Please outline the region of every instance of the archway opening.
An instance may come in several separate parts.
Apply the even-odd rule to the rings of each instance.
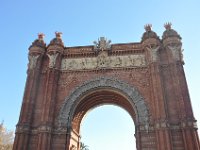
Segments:
[[[103,129],[97,129],[102,131],[103,135],[110,135],[110,141],[107,145],[110,147],[114,147],[114,142],[115,144],[119,149],[128,149],[128,147],[132,149],[136,149],[136,141],[134,136],[135,134],[135,129],[134,122],[137,122],[137,113],[134,108],[136,107],[132,104],[131,104],[128,97],[117,90],[112,88],[97,88],[90,91],[89,91],[80,97],[80,100],[74,108],[75,108],[73,112],[72,110],[73,116],[71,122],[71,128],[72,130],[70,143],[71,147],[75,147],[80,148],[81,136],[81,124],[85,117],[91,110],[95,110],[99,108],[103,108],[106,106],[112,106],[112,110],[113,109],[117,112],[121,110],[122,110],[124,114],[125,114],[129,117],[129,121],[127,120],[124,125],[119,123],[123,123],[123,118],[122,116],[117,120],[115,125],[112,123],[112,115],[115,115],[115,113],[111,111],[109,117],[109,115],[104,116],[105,121],[99,123],[100,127],[103,122],[106,123],[106,119],[107,121],[111,121],[109,124],[113,126],[113,130],[111,133],[111,126],[109,131],[107,133],[103,131]],[[101,146],[96,147],[94,144],[90,146],[95,147],[91,149],[97,149],[97,148],[101,149]],[[96,139],[96,141],[102,142],[101,141],[106,138],[104,138],[103,136],[101,140]],[[120,126],[124,126],[123,125],[128,127],[124,127],[124,129],[120,129]],[[122,133],[129,133],[129,135],[125,136],[126,135],[122,135]],[[111,136],[115,137],[117,138],[112,140]],[[127,130],[129,125],[133,127],[129,127],[129,131]],[[131,141],[132,145],[127,143]],[[114,129],[118,126],[119,124],[118,129]],[[100,136],[99,135],[95,136],[100,138]],[[104,144],[106,147],[106,142]],[[122,148],[126,146],[127,148]],[[121,144],[120,144],[120,140],[121,140]],[[119,144],[118,147],[117,143]],[[117,116],[114,117],[117,118]],[[115,109],[118,108],[117,110]]]
[[[81,139],[80,139],[84,144],[88,146],[89,149],[102,150],[102,149],[107,150],[112,150],[110,149],[117,150],[125,149],[128,150],[136,150],[135,129],[134,123],[131,117],[127,112],[127,111],[122,108],[115,105],[103,105],[94,109],[93,109],[86,114],[83,119],[81,123],[80,131]]]
[[[86,113],[96,107],[107,104],[111,104],[119,106],[125,109],[130,115],[134,121],[135,123],[136,121],[136,113],[134,109],[135,105],[134,107],[128,100],[128,97],[127,97],[115,89],[115,90],[111,88],[99,88],[89,92],[83,96],[82,96],[80,101],[76,107],[74,112],[73,114],[73,118],[71,124],[72,129],[76,132],[79,133],[80,133],[80,125],[82,120]]]
[[[87,81],[80,86],[75,89],[66,99],[62,106],[58,119],[58,125],[60,129],[67,127],[66,142],[66,147],[72,150],[76,149],[80,150],[80,138],[81,140],[80,131],[80,126],[83,119],[86,114],[91,110],[102,105],[108,105],[106,104],[116,105],[124,109],[129,114],[133,121],[135,125],[135,133],[136,145],[137,149],[141,149],[141,144],[143,136],[149,131],[149,111],[144,99],[141,95],[137,89],[122,81],[120,81],[114,78],[110,78],[102,77],[103,78],[92,79],[94,80]]]

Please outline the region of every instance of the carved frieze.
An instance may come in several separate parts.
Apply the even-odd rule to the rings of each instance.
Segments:
[[[143,54],[130,55],[116,56],[108,56],[107,52],[103,51],[97,56],[99,57],[94,57],[76,58],[66,58],[62,60],[61,69],[61,70],[65,71],[69,71],[88,70],[105,68],[120,68],[125,67],[129,68],[142,67],[146,66],[146,62],[145,57]]]

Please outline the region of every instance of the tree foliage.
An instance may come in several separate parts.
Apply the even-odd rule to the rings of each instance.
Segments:
[[[0,150],[12,150],[13,144],[14,134],[13,136],[13,131],[8,131],[4,126],[3,121],[0,125]]]
[[[82,142],[80,144],[80,150],[89,150],[88,146],[86,145]]]

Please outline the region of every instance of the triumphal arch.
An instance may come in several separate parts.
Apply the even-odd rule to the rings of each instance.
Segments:
[[[14,144],[14,150],[79,150],[81,137],[80,134],[80,125],[83,117],[89,110],[94,108],[103,104],[112,104],[117,105],[125,109],[131,116],[135,125],[135,134],[137,150],[200,150],[200,146],[197,131],[196,121],[194,117],[183,67],[184,63],[181,46],[181,37],[175,30],[171,28],[171,24],[167,23],[161,39],[151,28],[151,25],[146,25],[141,41],[136,43],[129,43],[111,44],[111,41],[101,37],[90,46],[80,46],[70,47],[64,46],[60,32],[56,32],[56,36],[47,46],[43,40],[44,34],[39,34],[38,38],[30,46],[28,55],[29,61],[27,73],[27,78],[20,116],[16,129],[16,134]]]

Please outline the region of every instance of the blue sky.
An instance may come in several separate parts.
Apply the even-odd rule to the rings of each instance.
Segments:
[[[90,45],[101,36],[105,36],[114,43],[139,42],[144,31],[143,26],[148,23],[153,24],[153,30],[161,37],[164,30],[163,24],[168,21],[172,22],[174,29],[178,31],[182,38],[184,53],[185,66],[184,66],[195,117],[200,121],[200,97],[199,92],[200,78],[200,63],[199,59],[200,55],[200,8],[200,0],[175,0],[151,0],[147,1],[133,0],[86,0],[82,1],[74,0],[61,0],[57,1],[45,0],[40,1],[38,0],[31,1],[23,0],[16,1],[6,0],[1,0],[0,3],[0,41],[1,47],[0,64],[1,68],[0,79],[0,120],[3,119],[5,124],[9,129],[14,130],[19,116],[26,78],[26,74],[28,59],[28,48],[32,42],[36,39],[39,32],[42,32],[46,35],[45,40],[47,44],[54,36],[54,31],[59,31],[63,32],[63,39],[65,46],[86,45]],[[104,115],[108,113],[102,108],[98,108],[97,112],[94,109],[91,114],[100,113]],[[120,108],[113,107],[113,115],[124,111]],[[110,119],[105,119],[108,124]],[[95,150],[98,150],[96,146]],[[90,119],[90,114],[88,116]]]

